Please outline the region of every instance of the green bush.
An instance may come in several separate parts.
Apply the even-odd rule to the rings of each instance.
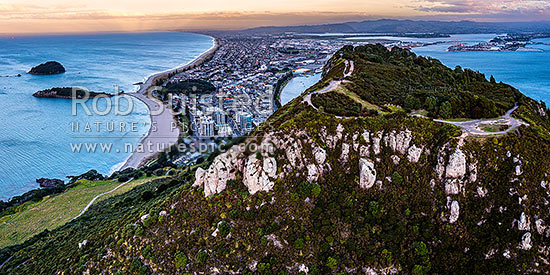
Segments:
[[[174,259],[174,263],[176,267],[176,268],[180,269],[185,268],[186,264],[187,266],[188,259],[187,257],[183,251],[178,251],[175,255]]]
[[[305,245],[304,240],[305,239],[300,238],[298,239],[294,242],[294,245],[295,249],[299,250],[303,249]]]

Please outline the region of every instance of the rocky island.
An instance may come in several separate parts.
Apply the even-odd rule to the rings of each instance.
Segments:
[[[53,88],[39,91],[33,94],[34,97],[43,98],[57,98],[72,99],[70,98],[83,99],[87,94],[89,98],[92,98],[101,96],[106,97],[110,97],[114,95],[102,92],[94,92],[86,90],[81,88],[73,87],[63,87],[61,88],[57,87]],[[73,92],[74,89],[74,94]]]
[[[65,67],[64,69],[63,65],[58,62],[54,61],[49,61],[47,62],[39,65],[32,68],[31,69],[28,73],[34,75],[47,75],[60,74],[66,72]]]

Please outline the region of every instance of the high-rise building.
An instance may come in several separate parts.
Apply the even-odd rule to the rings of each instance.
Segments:
[[[222,109],[218,108],[217,107],[213,113],[213,118],[216,125],[220,125],[225,124],[227,123],[226,119],[226,115],[224,111]]]
[[[214,123],[211,117],[207,116],[203,116],[201,117],[200,118],[198,128],[200,137],[213,137],[214,135]]]
[[[252,116],[250,113],[241,111],[242,112],[238,112],[236,116],[237,120],[237,122],[242,132],[245,133],[249,132],[253,127],[252,120]]]

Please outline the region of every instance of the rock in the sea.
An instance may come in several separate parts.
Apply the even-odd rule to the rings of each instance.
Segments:
[[[59,179],[55,179],[39,178],[41,179],[36,179],[36,182],[40,184],[40,187],[59,187],[63,185],[64,185],[64,181]]]
[[[28,73],[30,74],[37,75],[50,75],[63,73],[66,71],[64,67],[58,62],[54,61],[49,61],[45,63],[44,63],[32,68]]]

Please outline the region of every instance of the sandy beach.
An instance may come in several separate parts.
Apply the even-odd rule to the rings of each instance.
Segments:
[[[183,66],[152,75],[142,84],[137,92],[128,94],[142,101],[148,107],[151,120],[151,127],[147,135],[142,138],[138,143],[135,150],[120,168],[120,170],[128,168],[138,168],[154,158],[157,154],[167,149],[172,145],[177,144],[181,130],[169,107],[158,100],[147,95],[148,89],[153,86],[157,79],[164,78],[169,74],[177,71],[181,71],[189,68],[193,66],[201,64],[212,56],[218,48],[218,40],[214,37],[214,45],[207,51],[191,62]],[[157,112],[161,108],[163,108],[161,112]]]

